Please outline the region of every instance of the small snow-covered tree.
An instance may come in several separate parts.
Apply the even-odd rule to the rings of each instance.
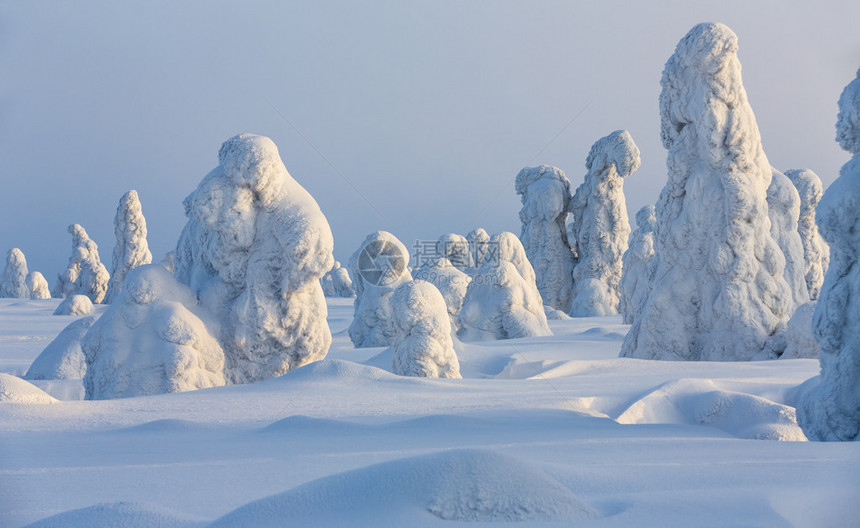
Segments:
[[[679,360],[748,360],[760,353],[773,333],[785,323],[792,309],[791,293],[784,276],[784,256],[771,234],[766,192],[771,182],[771,166],[762,148],[760,135],[742,83],[736,36],[726,25],[707,23],[693,27],[678,45],[664,68],[660,98],[662,142],[668,153],[669,177],[656,205],[655,274],[646,299],[622,345],[622,357]]]
[[[465,270],[473,265],[470,247],[469,243],[466,238],[461,235],[453,233],[449,233],[439,237],[436,247],[438,257],[447,259],[451,264],[460,270]]]
[[[122,288],[122,283],[127,273],[132,269],[138,266],[151,263],[153,259],[148,247],[146,223],[138,195],[135,190],[130,190],[121,197],[114,220],[114,226],[116,238],[116,244],[113,251],[112,264],[108,289],[104,302],[109,304],[118,294]]]
[[[522,224],[521,241],[528,257],[535,270],[537,286],[546,305],[567,312],[571,307],[573,280],[574,256],[567,238],[566,224],[571,196],[571,184],[562,170],[552,166],[542,165],[538,167],[527,167],[521,170],[516,178],[516,192],[520,194],[523,206],[519,214]]]
[[[653,280],[654,262],[654,231],[656,223],[655,207],[651,204],[641,208],[636,215],[637,228],[632,232],[628,246],[622,258],[623,268],[620,284],[620,312],[625,324],[632,324],[635,314],[641,311],[648,292],[649,284]]]
[[[831,258],[813,317],[813,332],[820,346],[821,374],[802,385],[797,406],[798,423],[809,439],[827,441],[860,441],[860,337],[860,241],[860,69],[857,76],[844,90],[839,99],[839,112],[836,125],[838,144],[854,156],[841,168],[839,178],[827,189],[817,208],[816,219],[821,235],[830,245]]]
[[[594,143],[586,160],[587,173],[584,182],[577,189],[571,201],[570,209],[573,217],[572,225],[574,237],[570,242],[578,259],[573,270],[573,297],[570,315],[580,317],[609,315],[618,313],[620,305],[620,283],[622,272],[622,257],[627,248],[630,231],[623,188],[623,179],[637,170],[640,165],[640,153],[630,134],[624,130],[618,130]]]
[[[541,297],[536,285],[534,272],[525,254],[525,250],[517,237],[508,231],[492,237],[489,243],[490,250],[469,284],[459,317],[458,337],[465,341],[489,340],[552,335],[548,325]]]
[[[439,291],[434,285],[422,280],[416,280],[401,284],[392,294],[391,303],[394,319],[395,334],[392,345],[393,357],[393,372],[397,375],[445,378],[460,378],[459,363],[453,344],[449,319],[445,301]]]
[[[49,286],[47,281],[41,273],[37,271],[31,271],[26,278],[26,285],[30,293],[29,295],[31,299],[36,299],[41,300],[46,299],[50,299],[51,297]]]
[[[326,297],[331,297],[335,296],[335,290],[331,270],[324,275],[324,276],[320,278],[320,282],[323,292]]]
[[[369,235],[350,259],[349,268],[354,281],[356,296],[354,303],[354,318],[349,328],[349,336],[356,347],[390,346],[396,332],[393,320],[393,315],[390,298],[394,290],[401,284],[411,281],[412,277],[408,269],[409,253],[406,247],[391,233],[384,231],[377,231]]]
[[[473,264],[475,268],[479,267],[482,263],[488,249],[487,245],[490,239],[490,237],[484,228],[477,228],[467,234],[466,238],[469,245],[472,256]]]
[[[224,385],[224,352],[201,318],[205,316],[192,292],[173,278],[168,271],[158,265],[145,265],[133,269],[127,275],[123,290],[107,310],[83,336],[82,347],[86,363],[84,382],[86,399],[108,399],[185,391]]]
[[[72,236],[72,252],[67,269],[60,275],[52,293],[54,297],[66,297],[76,294],[86,295],[94,303],[99,303],[103,300],[107,290],[109,279],[109,273],[100,260],[97,245],[88,235],[84,228],[78,224],[71,224],[67,230]]]
[[[809,293],[806,285],[803,243],[798,228],[798,224],[800,212],[800,197],[795,187],[786,176],[777,170],[772,168],[772,179],[767,191],[768,216],[771,222],[771,234],[781,250],[785,260],[784,277],[790,288],[793,304],[791,310],[809,301]]]
[[[75,316],[82,315],[89,315],[93,309],[92,301],[86,295],[74,294],[67,297],[58,305],[53,314],[58,316],[67,315],[71,315]]]
[[[355,292],[353,287],[353,283],[347,270],[340,263],[336,261],[331,271],[331,275],[335,293],[338,297],[355,297]]]
[[[26,281],[28,273],[27,263],[23,252],[17,248],[13,248],[8,251],[5,266],[2,277],[0,280],[0,297],[15,298],[30,298],[30,291],[27,287]]]
[[[823,185],[818,175],[810,169],[795,169],[784,172],[798,191],[800,198],[800,214],[798,226],[804,253],[804,275],[810,299],[814,300],[818,298],[824,276],[829,264],[829,247],[819,233],[815,220],[815,210],[823,194]]]
[[[175,250],[171,250],[165,254],[159,264],[166,269],[172,274],[174,273],[175,269]]]
[[[425,266],[420,268],[413,273],[415,279],[431,283],[440,291],[445,301],[452,327],[456,333],[459,327],[458,319],[468,286],[472,279],[469,275],[453,266],[446,258],[434,259]]]
[[[203,306],[215,314],[220,324],[219,341],[226,357],[225,377],[231,383],[245,383],[271,378],[325,357],[331,342],[331,334],[326,320],[327,308],[319,279],[333,266],[333,240],[329,225],[315,200],[287,171],[273,142],[266,137],[242,133],[224,142],[218,153],[219,163],[184,201],[188,219],[177,245],[174,264],[176,278],[191,288]]]

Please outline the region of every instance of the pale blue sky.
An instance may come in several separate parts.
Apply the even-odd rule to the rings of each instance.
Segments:
[[[560,166],[576,187],[583,180],[585,157],[593,141],[621,127],[629,130],[642,151],[642,168],[625,182],[630,213],[653,201],[665,182],[665,152],[659,142],[658,94],[661,71],[679,39],[698,21],[726,22],[738,35],[746,86],[771,164],[781,169],[811,167],[829,185],[848,156],[833,142],[837,97],[860,65],[860,2],[301,2],[85,2],[3,2],[0,6],[0,167],[0,251],[17,245],[51,284],[71,253],[67,224],[81,222],[99,245],[108,268],[114,241],[112,221],[119,197],[131,187],[139,191],[156,260],[173,247],[184,222],[181,201],[216,163],[219,144],[239,131],[272,136],[290,173],[317,198],[334,231],[336,259],[346,260],[367,233],[380,228],[391,231],[410,247],[416,238],[433,239],[446,232],[465,233],[476,227],[519,233],[519,201],[511,185],[520,167],[544,163]]]

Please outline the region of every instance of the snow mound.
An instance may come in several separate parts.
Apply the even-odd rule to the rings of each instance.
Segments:
[[[672,424],[709,425],[720,429],[740,438],[789,441],[802,441],[807,439],[797,424],[795,409],[757,396],[743,393],[720,390],[713,381],[706,379],[682,379],[665,384],[638,400],[626,409],[615,421],[624,424]]]
[[[471,449],[450,451],[392,461],[330,476],[305,484],[283,493],[256,501],[235,510],[213,523],[212,527],[233,526],[362,526],[371,514],[376,526],[406,526],[418,519],[432,519],[431,515],[447,521],[488,522],[574,522],[598,517],[596,512],[582,502],[569,490],[540,470],[514,458],[488,450]]]
[[[82,379],[86,371],[86,364],[81,344],[83,337],[96,320],[95,316],[88,316],[77,320],[68,325],[42,352],[33,362],[25,375],[25,379],[36,380],[63,379]]]
[[[71,315],[75,316],[84,315],[89,315],[93,309],[93,304],[89,297],[85,295],[74,294],[67,297],[61,302],[53,313],[53,315]]]
[[[73,510],[46,518],[31,524],[26,528],[66,528],[71,526],[84,527],[146,528],[157,526],[161,528],[185,528],[200,527],[205,525],[205,521],[157,505],[134,502],[118,502],[116,503],[103,503],[84,508]]]
[[[18,377],[3,373],[0,373],[0,402],[7,402],[31,404],[44,404],[57,402],[57,400],[32,384]]]
[[[386,370],[372,366],[363,365],[344,360],[325,359],[308,365],[290,372],[272,381],[272,383],[285,382],[290,383],[300,380],[312,380],[317,381],[330,380],[336,383],[347,382],[357,382],[361,380],[367,380],[371,381],[384,380],[395,381],[393,380],[415,379],[398,376]]]

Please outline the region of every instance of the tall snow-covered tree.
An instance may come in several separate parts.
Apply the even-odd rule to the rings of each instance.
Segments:
[[[52,293],[54,297],[66,297],[76,294],[86,295],[94,303],[101,303],[106,293],[110,276],[106,268],[100,261],[97,244],[89,237],[85,229],[80,224],[71,224],[67,230],[72,236],[72,253],[66,270],[59,275]]]
[[[121,197],[114,220],[114,226],[116,238],[116,244],[113,251],[111,272],[105,302],[109,303],[118,295],[122,288],[122,283],[129,270],[152,262],[152,256],[147,244],[147,229],[138,195],[135,190],[130,190]]]
[[[637,228],[631,233],[628,248],[622,257],[623,269],[620,284],[620,310],[624,323],[631,324],[636,313],[640,312],[647,296],[650,283],[653,279],[654,263],[654,232],[656,221],[655,208],[652,204],[641,208],[636,215]]]
[[[800,199],[800,212],[798,228],[804,251],[804,275],[810,299],[814,301],[818,298],[827,268],[829,264],[829,247],[820,234],[815,220],[816,216],[816,208],[823,195],[823,185],[818,175],[810,169],[795,169],[784,172],[798,191]]]
[[[12,248],[7,252],[7,256],[2,278],[0,278],[0,297],[15,298],[30,298],[30,292],[26,282],[28,271],[27,265],[24,253],[19,248]]]

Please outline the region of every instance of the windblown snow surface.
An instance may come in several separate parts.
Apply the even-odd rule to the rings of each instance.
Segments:
[[[652,361],[617,357],[627,328],[618,316],[549,321],[554,336],[455,344],[463,380],[404,377],[391,374],[391,351],[383,347],[353,348],[346,331],[353,314],[352,299],[327,298],[333,343],[327,358],[267,381],[188,392],[83,402],[80,380],[21,380],[29,365],[74,317],[50,315],[61,300],[0,299],[0,504],[0,526],[171,526],[407,526],[411,527],[542,526],[853,526],[860,517],[860,442],[805,442],[794,418],[794,388],[818,372],[818,360],[695,362]]]

